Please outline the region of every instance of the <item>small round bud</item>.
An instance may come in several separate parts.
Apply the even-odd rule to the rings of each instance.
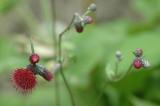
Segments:
[[[118,61],[121,61],[122,59],[122,55],[121,51],[116,51],[116,54],[115,54]]]
[[[92,17],[88,16],[84,16],[83,19],[84,24],[91,24],[93,21]]]
[[[143,66],[142,61],[140,58],[136,58],[133,63],[134,68],[139,69]]]
[[[83,29],[82,23],[77,23],[74,25],[76,30],[78,33],[82,33],[84,28]]]
[[[75,28],[78,33],[82,33],[84,28],[82,27],[84,26],[78,25],[80,26],[75,26]]]
[[[29,58],[31,64],[35,64],[39,62],[40,58],[38,54],[31,54],[31,56]]]
[[[136,57],[141,57],[143,54],[143,50],[141,48],[137,48],[134,53]]]
[[[94,12],[95,12],[97,8],[96,5],[97,4],[92,3],[88,8],[89,11]]]

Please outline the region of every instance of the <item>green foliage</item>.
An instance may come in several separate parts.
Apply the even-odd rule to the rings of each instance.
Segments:
[[[0,0],[0,13],[5,13],[12,9],[14,6],[15,8],[15,5],[21,0]]]

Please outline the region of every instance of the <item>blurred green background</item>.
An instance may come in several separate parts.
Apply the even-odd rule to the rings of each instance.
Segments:
[[[28,58],[30,51],[30,46],[29,41],[26,35],[32,36],[36,51],[41,55],[41,61],[40,63],[47,67],[50,71],[54,72],[56,62],[55,57],[56,53],[55,40],[57,34],[65,28],[73,16],[74,12],[78,12],[83,13],[89,4],[93,2],[97,3],[97,10],[96,14],[92,14],[95,20],[94,24],[85,27],[85,31],[81,34],[77,34],[73,28],[68,32],[66,34],[63,40],[63,54],[65,62],[65,74],[73,92],[77,106],[160,106],[160,46],[160,0],[80,0],[6,0],[0,0],[0,106],[56,106],[55,89],[55,81],[49,82],[44,81],[41,77],[37,77],[38,85],[29,96],[23,96],[14,89],[10,81],[10,76],[16,68],[26,67],[29,63]],[[132,52],[137,48],[142,48],[144,51],[144,57],[148,59],[151,64],[150,69],[134,70],[118,82],[113,81],[113,73],[115,69],[115,53],[117,50],[121,50],[124,56],[123,60],[120,64],[118,73],[125,73],[134,58]],[[71,106],[70,102],[69,95],[59,74],[56,75],[59,77],[59,86],[61,106]],[[94,103],[101,92],[103,93],[97,104]],[[106,82],[106,88],[102,87]],[[110,69],[106,68],[110,64]]]

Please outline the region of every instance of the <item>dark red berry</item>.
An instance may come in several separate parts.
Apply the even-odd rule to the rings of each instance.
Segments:
[[[76,25],[75,28],[78,33],[82,33],[83,31],[83,26],[79,25]]]
[[[38,54],[32,54],[29,59],[31,63],[31,64],[35,64],[39,62],[40,58]]]
[[[33,72],[27,69],[20,68],[22,69],[16,69],[13,73],[11,77],[12,82],[15,88],[19,91],[24,94],[31,92],[32,90],[36,85],[36,78]]]
[[[137,58],[136,58],[133,63],[134,68],[139,69],[143,66],[141,59]]]

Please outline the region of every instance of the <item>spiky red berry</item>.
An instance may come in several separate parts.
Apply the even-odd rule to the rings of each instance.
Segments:
[[[40,58],[38,54],[31,54],[30,58],[29,59],[31,64],[35,64],[39,62]]]
[[[22,68],[20,69],[16,69],[13,73],[11,77],[12,82],[14,87],[19,91],[24,94],[31,92],[32,90],[36,85],[36,78],[33,72],[27,69]]]
[[[139,69],[143,66],[141,59],[137,58],[136,58],[133,63],[134,68]]]
[[[42,76],[45,80],[50,81],[54,78],[53,77],[52,73],[47,70],[44,70]]]

